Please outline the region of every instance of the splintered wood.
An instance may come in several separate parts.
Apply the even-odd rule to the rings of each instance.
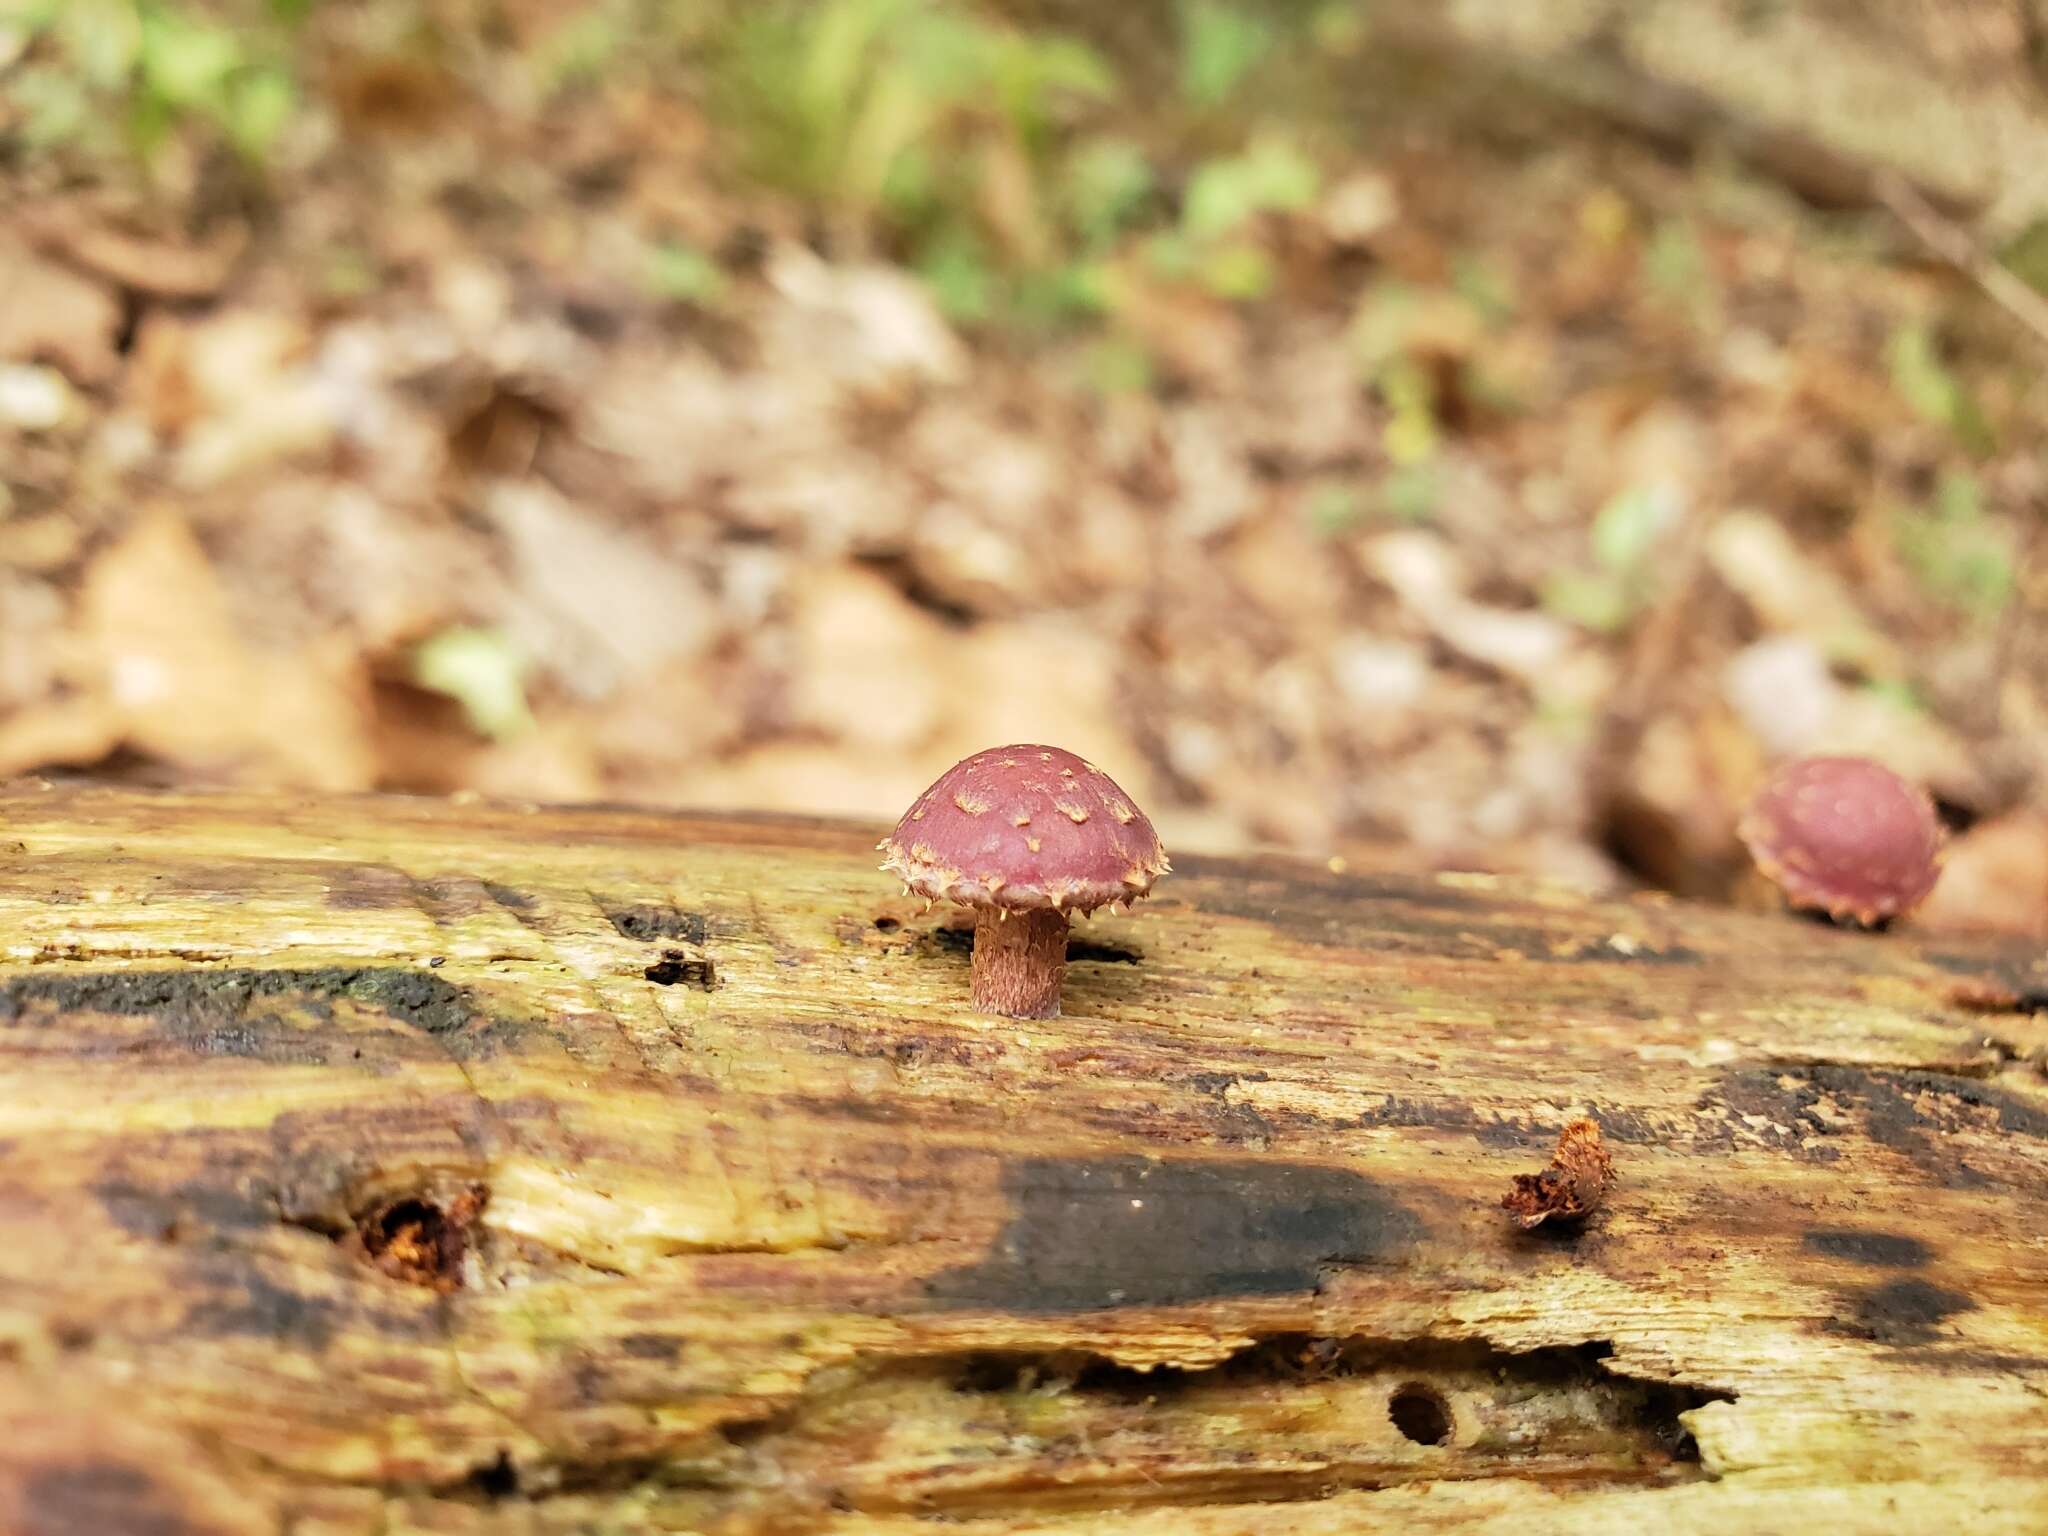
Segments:
[[[1513,1187],[1501,1202],[1522,1228],[1533,1229],[1550,1220],[1560,1227],[1578,1224],[1602,1204],[1615,1179],[1612,1158],[1606,1149],[1597,1122],[1584,1118],[1570,1122],[1561,1133],[1549,1166],[1537,1174],[1516,1174]]]
[[[870,827],[395,801],[138,794],[28,784],[0,798],[0,1531],[243,1536],[889,1533],[1326,1536],[1374,1529],[1510,1533],[2048,1531],[2048,979],[2034,950],[1927,943],[1649,900],[1605,904],[1486,878],[1354,878],[1289,863],[1184,859],[1149,906],[1075,926],[1061,1019],[1000,1021],[971,1011],[968,933],[875,875]],[[1525,1232],[1500,1207],[1518,1175],[1533,1185],[1544,1225]]]

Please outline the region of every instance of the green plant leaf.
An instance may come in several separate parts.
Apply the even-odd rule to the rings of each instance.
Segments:
[[[600,78],[626,41],[620,19],[607,7],[595,7],[568,18],[543,40],[534,59],[535,73],[550,93],[592,83]]]
[[[1306,504],[1306,515],[1311,531],[1321,537],[1336,537],[1350,530],[1362,520],[1365,509],[1363,500],[1355,489],[1341,484],[1323,484],[1313,491]]]
[[[681,241],[669,240],[653,245],[647,252],[647,286],[658,298],[705,307],[715,305],[725,294],[727,283],[725,273],[713,259],[695,247]]]
[[[1708,277],[1706,256],[1691,226],[1682,220],[1670,219],[1658,225],[1644,253],[1643,262],[1645,279],[1652,290],[1668,301],[1689,306],[1703,298]]]
[[[819,131],[834,134],[842,132],[853,116],[861,94],[861,82],[875,44],[901,18],[916,8],[919,0],[824,0],[802,16],[799,29],[792,39],[801,51],[801,65],[792,78],[780,82],[782,90],[794,89],[798,101]]]
[[[227,99],[223,125],[236,148],[249,159],[261,162],[269,156],[298,105],[298,93],[291,77],[277,68],[258,68],[237,78]]]
[[[1893,386],[1921,417],[1949,429],[1966,450],[1981,458],[1996,447],[1989,425],[1974,397],[1941,360],[1934,339],[1924,325],[1910,324],[1901,327],[1892,340],[1889,357]]]
[[[2015,591],[2016,579],[2012,550],[2003,529],[1985,515],[1976,476],[1953,471],[1941,479],[1932,508],[1898,510],[1890,520],[1894,544],[1901,558],[1932,598],[1962,613],[1985,621],[2003,612]]]
[[[534,723],[525,693],[526,660],[502,631],[473,627],[456,627],[444,630],[422,643],[414,653],[414,679],[420,686],[458,701],[476,731],[493,739],[504,739],[531,729]]]
[[[1625,578],[1641,568],[1665,530],[1676,520],[1679,509],[1675,493],[1668,486],[1628,486],[1611,498],[1595,515],[1591,535],[1594,557],[1606,571]]]
[[[963,226],[952,228],[925,249],[918,264],[918,272],[944,315],[958,323],[973,324],[991,319],[997,306],[999,284],[987,251],[981,241]]]
[[[1014,282],[1012,305],[1015,322],[1027,328],[1052,331],[1075,322],[1097,318],[1107,313],[1112,305],[1107,273],[1100,264],[1084,261],[1019,274]]]
[[[1183,204],[1183,226],[1188,236],[1199,241],[1214,240],[1232,233],[1257,214],[1272,211],[1296,211],[1311,205],[1319,191],[1320,179],[1315,166],[1293,145],[1279,138],[1265,138],[1237,156],[1205,163],[1190,178]]]
[[[1196,269],[1196,252],[1191,242],[1177,231],[1166,231],[1155,235],[1145,242],[1143,248],[1146,263],[1152,272],[1163,278],[1176,279],[1187,277]]]
[[[1402,523],[1425,524],[1434,520],[1441,497],[1441,480],[1436,465],[1431,462],[1417,462],[1397,469],[1385,479],[1380,490],[1380,505],[1387,516]]]
[[[177,108],[201,108],[224,114],[228,78],[245,63],[236,35],[169,10],[152,10],[144,16],[140,60],[145,87],[165,104]]]
[[[1416,302],[1414,292],[1398,281],[1390,280],[1377,283],[1360,299],[1346,337],[1364,378],[1374,378],[1382,367],[1404,355]]]
[[[1104,59],[1084,43],[1060,36],[1038,37],[1007,33],[992,44],[985,43],[996,93],[1010,122],[1027,145],[1040,149],[1064,99],[1101,100],[1114,94],[1117,77]],[[972,76],[964,73],[953,78],[972,90]],[[967,90],[958,92],[961,100],[969,99]]]
[[[1898,711],[1910,714],[1926,714],[1926,703],[1912,683],[1904,679],[1872,677],[1862,683],[1863,691],[1880,699]]]
[[[1553,574],[1544,584],[1541,597],[1543,607],[1556,616],[1598,633],[1609,633],[1624,627],[1633,612],[1632,598],[1621,580],[1607,572],[1562,571]]]
[[[1081,143],[1069,157],[1058,187],[1070,224],[1086,246],[1097,250],[1109,244],[1126,227],[1156,188],[1153,170],[1142,150],[1131,140],[1101,136]]]
[[[1141,344],[1129,337],[1104,337],[1089,348],[1084,360],[1084,376],[1089,386],[1097,393],[1106,397],[1142,394],[1150,390],[1154,381],[1154,370],[1151,356]]]
[[[1180,85],[1183,96],[1198,107],[1213,107],[1222,104],[1270,51],[1274,40],[1271,27],[1264,21],[1219,0],[1185,0],[1180,9],[1181,48]]]
[[[85,131],[91,118],[91,105],[79,81],[68,73],[51,67],[19,70],[8,82],[8,95],[24,114],[20,134],[23,145],[31,151],[51,148],[73,141]]]
[[[1201,273],[1203,285],[1218,298],[1234,301],[1252,301],[1265,297],[1271,292],[1275,279],[1273,261],[1262,248],[1252,242],[1240,241],[1222,245],[1208,254],[1202,262]]]
[[[1981,487],[1975,475],[1953,470],[1943,474],[1937,487],[1936,506],[1941,517],[1951,523],[1974,524],[1983,518]]]
[[[1498,261],[1484,256],[1461,254],[1452,261],[1451,278],[1453,290],[1476,310],[1487,325],[1500,325],[1513,318],[1518,300],[1513,274]]]
[[[2033,220],[1999,251],[1999,259],[2024,281],[2041,293],[2048,294],[2048,217]]]
[[[134,0],[73,0],[67,5],[53,8],[51,14],[66,59],[90,89],[110,91],[127,87],[142,53],[144,38],[142,12]]]

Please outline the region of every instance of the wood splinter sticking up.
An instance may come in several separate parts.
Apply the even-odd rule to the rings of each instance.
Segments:
[[[1600,1206],[1614,1181],[1614,1169],[1596,1120],[1581,1117],[1568,1123],[1560,1134],[1550,1165],[1537,1174],[1515,1175],[1514,1187],[1500,1202],[1522,1228],[1533,1229],[1548,1222],[1563,1226],[1576,1226]]]

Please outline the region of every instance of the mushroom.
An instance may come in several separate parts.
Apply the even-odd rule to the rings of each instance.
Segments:
[[[1859,757],[1817,756],[1792,760],[1776,770],[1753,797],[1737,829],[1761,872],[1775,884],[1794,908],[1823,911],[1836,920],[1850,918],[1867,927],[1913,909],[1930,893],[1939,875],[1945,834],[1927,793],[1876,762]]]
[[[1059,1015],[1069,914],[1140,900],[1171,866],[1152,825],[1124,791],[1100,769],[1068,751],[1041,745],[1016,745],[983,750],[954,765],[922,794],[879,848],[888,854],[883,866],[928,900],[951,900],[977,912],[971,971],[973,1005],[978,1011],[1020,1018],[1047,1018]]]

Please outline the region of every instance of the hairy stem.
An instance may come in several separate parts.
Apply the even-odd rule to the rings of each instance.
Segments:
[[[995,912],[982,912],[977,922],[972,960],[972,993],[974,1008],[983,1012],[1021,1018],[1047,1018],[1059,1016],[1069,921],[1062,911],[1042,909],[1012,913],[1005,921]]]

